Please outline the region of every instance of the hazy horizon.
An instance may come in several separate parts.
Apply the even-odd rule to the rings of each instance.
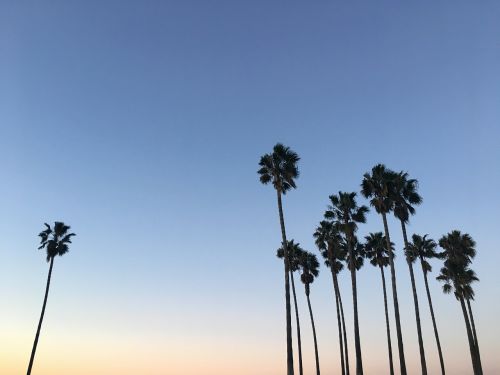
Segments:
[[[274,255],[281,242],[275,192],[258,181],[258,159],[280,141],[300,154],[298,187],[283,198],[287,236],[318,255],[312,235],[328,203],[328,195],[341,191],[359,191],[363,173],[379,162],[417,178],[424,201],[409,224],[408,233],[429,234],[435,241],[454,228],[470,234],[476,240],[478,254],[472,266],[481,280],[475,287],[474,310],[485,374],[500,373],[499,278],[498,224],[500,172],[500,2],[428,1],[411,4],[388,1],[348,3],[322,0],[317,2],[277,1],[72,1],[33,2],[4,1],[0,5],[0,144],[2,180],[0,187],[0,258],[0,375],[25,373],[41,306],[48,268],[43,252],[36,249],[43,222],[65,221],[77,235],[68,254],[55,260],[52,283],[33,373],[37,375],[231,375],[276,375],[285,373],[285,326],[283,263]],[[379,271],[367,263],[358,274],[359,319],[365,375],[388,373],[383,299]],[[430,284],[448,374],[471,374],[469,347],[460,306],[452,295],[444,295],[436,279],[440,262],[433,262]],[[320,275],[311,288],[323,374],[340,374],[334,298],[329,270],[321,263]],[[389,224],[397,252],[396,267],[408,374],[421,373],[409,273],[401,254],[402,242],[399,224],[391,215]],[[429,375],[438,373],[439,363],[420,268],[415,267]],[[315,374],[313,345],[302,283],[297,286],[302,327],[305,375]],[[339,277],[346,310],[352,372],[355,366],[350,278],[345,270]],[[358,236],[382,230],[382,220],[372,209]],[[396,336],[393,324],[393,353],[397,364]]]

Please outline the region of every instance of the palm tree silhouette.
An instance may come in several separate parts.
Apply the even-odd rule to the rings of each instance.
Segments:
[[[287,354],[287,375],[294,375],[291,323],[290,290],[288,250],[286,248],[287,242],[282,203],[282,196],[291,189],[296,187],[295,180],[299,175],[297,164],[300,159],[298,155],[288,147],[278,143],[274,146],[272,153],[263,155],[260,159],[258,172],[261,183],[265,184],[272,183],[277,193],[277,198],[282,239],[282,246],[285,250],[284,255],[285,281],[286,324]]]
[[[55,255],[62,256],[68,252],[71,239],[76,234],[72,233],[68,233],[70,226],[66,225],[62,222],[55,222],[53,228],[52,228],[45,222],[46,229],[39,234],[41,238],[39,249],[46,249],[46,260],[50,263],[44,299],[41,313],[35,337],[27,371],[27,375],[31,374],[33,364],[42,324],[45,312],[48,296]]]
[[[394,206],[394,188],[396,173],[388,169],[382,164],[378,164],[372,168],[371,173],[364,173],[362,184],[362,195],[366,198],[370,198],[370,204],[375,208],[377,213],[381,214],[383,220],[384,232],[389,252],[389,262],[391,274],[391,280],[396,326],[396,330],[398,341],[398,347],[400,367],[400,371],[401,375],[407,375],[401,326],[397,290],[395,268],[393,259],[394,255],[391,247],[391,243],[387,219],[387,214],[393,210]]]
[[[341,362],[341,371],[342,375],[349,375],[349,361],[347,339],[344,314],[341,295],[337,275],[343,268],[342,260],[344,262],[346,255],[345,250],[341,246],[341,237],[337,225],[330,221],[322,220],[313,235],[317,246],[325,260],[325,265],[330,268],[332,277],[335,295],[339,341],[339,345]],[[345,363],[344,360],[344,350],[345,352]]]
[[[297,242],[296,244],[293,239],[288,242],[288,247],[290,275],[291,281],[292,291],[294,302],[294,306],[296,318],[297,332],[298,353],[299,367],[299,374],[303,375],[302,354],[300,325],[300,322],[294,280],[294,272],[299,270],[299,261],[301,256],[304,251]],[[277,257],[283,260],[284,256],[284,251],[281,246],[277,251]]]
[[[310,297],[310,286],[313,282],[315,277],[317,277],[319,273],[319,263],[315,255],[309,252],[303,251],[300,256],[299,265],[302,270],[301,279],[305,286],[305,292],[307,299],[311,322],[313,334],[315,354],[316,366],[316,374],[320,375],[319,355],[317,341],[316,332],[313,314],[311,306]]]
[[[347,245],[348,252],[350,259],[354,259],[355,231],[356,233],[358,223],[364,223],[366,220],[366,214],[369,209],[365,206],[358,207],[355,197],[356,193],[339,192],[338,195],[331,195],[329,208],[325,213],[325,218],[333,221],[338,225],[339,229],[343,234]],[[354,316],[355,345],[356,355],[356,371],[357,375],[363,375],[363,369],[359,327],[357,299],[356,267],[350,267],[352,288]]]
[[[400,172],[395,179],[394,190],[394,216],[400,220],[403,235],[405,254],[408,248],[408,240],[407,236],[406,225],[409,221],[410,215],[415,215],[415,210],[414,205],[419,205],[422,201],[422,197],[417,193],[418,181],[415,179],[410,179],[408,173],[404,172]],[[420,357],[422,375],[427,375],[427,368],[422,334],[418,298],[412,262],[406,257],[407,263],[409,268],[416,320]]]
[[[439,255],[436,251],[437,244],[425,234],[423,237],[416,234],[413,234],[411,243],[409,243],[407,251],[407,258],[412,262],[419,258],[424,278],[427,297],[432,320],[435,338],[440,362],[441,371],[442,375],[445,375],[445,369],[443,356],[438,332],[431,296],[428,283],[428,273],[432,271],[432,268],[427,259],[439,258]]]
[[[473,297],[472,283],[479,280],[472,269],[469,266],[476,254],[475,246],[475,242],[470,235],[454,230],[441,238],[438,245],[445,250],[440,255],[445,261],[437,280],[443,282],[443,292],[450,293],[453,291],[456,298],[460,303],[464,317],[474,373],[476,375],[482,375],[483,373],[477,341],[472,330],[471,323],[467,310],[465,300]]]
[[[385,280],[384,267],[389,266],[389,252],[387,248],[387,242],[381,231],[376,233],[371,233],[365,237],[365,253],[371,264],[376,267],[379,267],[381,274],[384,302],[388,348],[389,359],[390,375],[394,375],[394,371],[392,349],[389,318],[387,300],[386,284]],[[391,248],[393,245],[391,242]]]

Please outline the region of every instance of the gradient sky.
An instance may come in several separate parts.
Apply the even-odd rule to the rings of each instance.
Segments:
[[[25,372],[41,306],[48,267],[43,254],[37,251],[37,237],[44,221],[65,220],[77,234],[69,254],[56,259],[50,295],[33,375],[231,375],[283,375],[285,362],[283,264],[274,257],[281,240],[274,191],[258,182],[257,161],[280,140],[301,154],[299,187],[284,198],[288,236],[314,252],[313,231],[322,216],[331,192],[359,190],[362,174],[379,161],[419,179],[424,202],[409,226],[410,233],[430,234],[435,239],[454,228],[466,231],[477,241],[478,254],[473,266],[480,278],[474,306],[485,374],[500,373],[498,357],[500,330],[498,215],[500,208],[500,3],[496,1],[422,1],[412,4],[395,1],[273,1],[269,0],[87,1],[5,1],[0,2],[0,228],[0,374],[13,375]],[[361,270],[358,281],[363,358],[367,375],[387,373],[387,360],[382,295],[378,270],[368,265]],[[461,308],[452,296],[444,296],[433,276],[430,281],[448,373],[466,375],[472,372]],[[334,302],[330,278],[324,266],[310,294],[316,317],[322,370],[326,375],[339,373]],[[420,372],[408,270],[400,256],[396,264],[409,375]],[[438,361],[421,273],[417,272],[425,345],[431,374],[437,374]],[[313,346],[302,285],[298,285],[306,374],[313,375]],[[349,278],[345,272],[340,279],[351,333],[352,321]],[[358,234],[381,230],[381,218],[372,213]],[[402,239],[394,218],[388,222],[400,254]]]

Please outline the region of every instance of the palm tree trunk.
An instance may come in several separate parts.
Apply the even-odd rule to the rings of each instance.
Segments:
[[[476,349],[470,323],[467,312],[465,304],[463,297],[459,297],[459,299],[464,317],[469,344],[470,351],[471,357],[474,373],[474,375],[482,375],[482,371],[478,365],[477,357],[476,353]]]
[[[390,369],[390,375],[394,375],[393,359],[392,352],[392,348],[390,331],[390,327],[388,311],[387,297],[386,288],[385,276],[384,271],[382,266],[380,266],[382,281],[383,288],[384,302],[385,313],[386,323],[387,338],[388,346],[389,361]]]
[[[283,211],[282,206],[281,193],[279,189],[277,189],[277,195],[279,214],[280,223],[282,235],[282,244],[284,251],[285,284],[285,291],[286,313],[286,329],[287,351],[287,375],[294,375],[293,353],[292,340],[291,317],[290,294],[289,268],[288,249],[285,228]]]
[[[477,336],[474,319],[471,307],[470,300],[471,299],[466,299],[467,303],[468,310],[472,327],[472,331],[476,349],[477,358],[478,366],[482,373],[482,366],[479,348]]]
[[[294,283],[294,279],[293,272],[290,272],[291,283],[294,302],[295,313],[296,317],[297,333],[298,348],[299,370],[300,375],[303,375],[302,354],[301,341],[300,325],[298,309],[297,303],[296,292]]]
[[[27,375],[31,374],[33,364],[39,337],[43,320],[48,297],[49,290],[54,260],[54,257],[52,257],[50,263],[49,271],[47,281],[45,293],[44,300],[40,317],[35,337],[27,372]]]
[[[361,347],[359,329],[358,313],[357,296],[356,268],[353,262],[351,269],[352,296],[353,300],[354,320],[355,341],[356,361],[356,375],[363,375],[363,369]],[[354,262],[354,253],[353,248],[352,237],[350,233],[348,235],[348,242],[350,257],[351,261]]]
[[[332,275],[332,278],[334,286],[335,297],[337,317],[338,328],[339,340],[340,355],[341,361],[341,371],[342,375],[345,375],[344,348],[344,345],[342,337],[342,327],[340,315],[340,310],[338,296],[338,291],[336,279],[336,274],[333,268],[333,263],[331,259],[330,260],[330,267]]]
[[[443,356],[440,341],[436,322],[435,318],[434,313],[429,287],[428,285],[427,272],[424,267],[423,261],[420,257],[422,270],[424,275],[424,279],[427,297],[431,315],[433,326],[438,351],[442,375],[445,375],[445,369]]]
[[[412,289],[414,305],[417,329],[420,357],[422,375],[427,375],[427,370],[425,354],[422,335],[418,299],[414,274],[412,262],[407,258],[408,267],[409,267]],[[406,228],[405,224],[403,220],[401,220],[401,225],[403,233],[404,244],[405,248],[405,253],[408,248],[408,242]]]
[[[342,322],[343,338],[345,354],[345,367],[346,375],[350,375],[349,359],[348,348],[348,344],[346,330],[346,326],[345,322],[343,305],[340,290],[338,283],[338,279],[336,274],[334,279],[335,285],[337,289],[338,298],[340,309]]]
[[[390,239],[388,226],[387,222],[386,213],[382,211],[382,216],[383,220],[385,235],[389,252],[392,290],[395,315],[396,327],[398,343],[398,347],[400,367],[400,371],[401,375],[407,375],[404,351],[404,347],[401,328],[397,291],[395,270],[393,258],[393,253]]]
[[[312,327],[314,343],[315,352],[316,368],[316,375],[320,375],[319,357],[318,350],[316,334],[315,325],[311,306],[309,292],[309,285],[306,284],[306,293],[307,299],[310,315]]]

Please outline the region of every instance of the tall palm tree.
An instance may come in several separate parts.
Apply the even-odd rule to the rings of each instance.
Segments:
[[[295,180],[299,175],[297,164],[300,159],[298,155],[288,147],[278,143],[274,147],[272,153],[263,155],[259,162],[260,169],[258,171],[261,183],[265,184],[272,183],[276,191],[282,239],[282,246],[285,250],[284,257],[285,281],[286,328],[287,348],[287,375],[294,375],[291,322],[290,292],[289,265],[288,252],[286,248],[287,241],[282,204],[282,195],[286,194],[289,190],[296,187]]]
[[[454,291],[455,296],[460,302],[464,316],[473,366],[475,375],[483,375],[482,367],[477,340],[472,330],[471,323],[465,303],[466,300],[474,296],[471,284],[478,280],[474,272],[469,266],[476,254],[475,243],[471,236],[465,233],[463,234],[456,229],[439,239],[439,246],[445,250],[440,255],[445,261],[440,275],[436,278],[444,283],[443,289],[446,294]]]
[[[481,375],[483,374],[480,362],[478,358],[478,353],[473,334],[470,321],[465,304],[464,288],[473,282],[478,280],[474,272],[470,269],[466,263],[453,262],[447,259],[444,263],[444,267],[441,269],[440,274],[436,279],[444,283],[443,288],[444,293],[448,294],[454,292],[455,297],[460,303],[465,323],[474,375]]]
[[[325,260],[325,264],[331,271],[334,289],[336,306],[341,364],[341,371],[342,375],[349,375],[349,363],[347,339],[344,315],[340,290],[337,275],[343,268],[342,260],[344,262],[346,255],[341,246],[341,237],[337,226],[330,221],[322,220],[313,235],[317,246]],[[345,353],[345,361],[344,358],[344,351]]]
[[[376,233],[371,233],[365,237],[366,242],[365,245],[365,253],[371,264],[376,267],[379,267],[381,274],[384,302],[388,348],[389,359],[390,375],[394,375],[394,371],[391,340],[388,308],[387,301],[387,297],[384,267],[389,266],[389,252],[387,248],[387,242],[381,231]]]
[[[339,229],[343,234],[346,242],[350,259],[354,259],[355,233],[357,229],[357,223],[366,223],[366,214],[369,209],[365,206],[358,207],[356,200],[356,193],[339,192],[338,195],[331,195],[329,198],[331,203],[325,213],[325,218],[332,220],[338,225]],[[351,276],[354,315],[355,346],[356,354],[356,371],[357,375],[363,375],[363,369],[359,327],[357,299],[356,268],[350,266]]]
[[[293,239],[288,242],[288,248],[290,265],[289,265],[292,290],[293,297],[294,301],[294,306],[296,318],[297,334],[298,351],[299,369],[299,374],[302,375],[303,373],[301,340],[300,323],[294,280],[294,273],[300,269],[299,264],[300,259],[304,251],[297,242],[296,244]],[[283,260],[284,256],[284,250],[281,246],[277,251],[277,257]]]
[[[384,232],[389,252],[389,262],[391,274],[391,281],[397,334],[400,369],[401,375],[407,375],[406,365],[400,318],[398,297],[397,293],[396,276],[393,258],[394,254],[391,247],[391,243],[387,219],[387,214],[393,210],[394,206],[394,186],[397,175],[396,173],[388,169],[382,164],[378,164],[372,168],[371,173],[365,173],[361,184],[363,197],[370,199],[370,204],[375,208],[377,213],[381,214],[383,220]]]
[[[437,243],[425,235],[423,237],[413,233],[412,241],[407,250],[407,258],[412,262],[419,258],[424,278],[427,297],[432,320],[435,338],[440,362],[441,371],[442,375],[445,375],[445,369],[443,356],[438,332],[431,296],[428,283],[428,273],[432,271],[432,267],[428,261],[428,259],[438,258],[439,256],[436,250]]]
[[[39,249],[46,249],[46,260],[50,263],[46,286],[45,294],[40,317],[34,341],[27,371],[27,375],[31,374],[33,364],[42,324],[45,312],[48,296],[54,261],[56,255],[62,256],[68,252],[71,239],[76,234],[72,233],[68,233],[70,229],[70,226],[66,225],[62,222],[55,222],[53,228],[45,222],[46,229],[42,231],[39,235],[41,239]]]
[[[408,240],[406,228],[410,215],[415,215],[415,210],[414,206],[422,203],[422,197],[417,193],[418,184],[418,180],[409,178],[408,172],[400,172],[395,179],[394,200],[394,214],[396,218],[400,220],[403,235],[405,254],[408,248]],[[407,256],[406,258],[409,269],[412,288],[418,340],[422,375],[427,375],[427,368],[421,326],[420,314],[417,291],[412,262]]]
[[[305,292],[307,299],[311,322],[313,334],[315,354],[316,366],[316,374],[320,375],[319,355],[317,341],[316,332],[313,314],[311,306],[310,297],[310,286],[319,273],[319,263],[315,255],[309,252],[303,252],[301,253],[299,264],[302,270],[301,279],[305,286]]]

